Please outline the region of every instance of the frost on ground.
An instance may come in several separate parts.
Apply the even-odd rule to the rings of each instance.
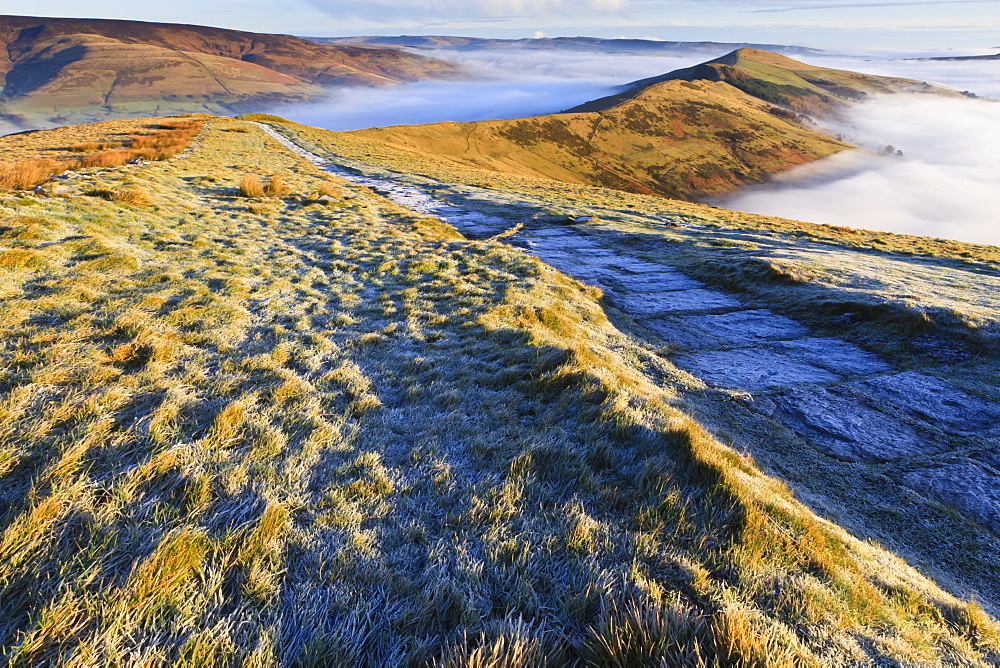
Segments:
[[[976,508],[968,516],[994,529],[1000,525],[1000,501],[981,495],[977,484],[967,490],[925,481],[948,477],[951,469],[922,460],[958,450],[952,431],[967,434],[974,444],[997,436],[1000,406],[969,394],[943,380],[918,372],[895,373],[892,364],[852,343],[835,338],[814,336],[808,326],[770,310],[745,307],[736,296],[707,286],[672,266],[620,250],[611,237],[586,233],[575,227],[527,227],[505,240],[574,277],[604,289],[607,303],[638,321],[678,351],[669,359],[710,386],[753,394],[751,408],[783,424],[823,454],[849,462],[909,461],[922,472],[898,478],[906,486],[956,508]],[[374,188],[397,203],[445,220],[470,236],[494,235],[514,224],[501,218],[465,211],[414,186],[348,172],[338,172],[351,181]],[[328,161],[308,152],[267,126],[262,126],[284,144],[320,165]],[[988,467],[978,467],[978,478],[990,478],[1000,487],[1000,474]],[[955,501],[965,496],[976,497],[975,503]]]

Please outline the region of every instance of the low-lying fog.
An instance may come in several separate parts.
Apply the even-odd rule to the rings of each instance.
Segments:
[[[845,152],[779,175],[771,185],[749,188],[714,203],[728,208],[813,222],[1000,245],[1000,102],[935,98],[927,96],[888,96],[852,107],[847,121],[836,128],[850,144],[877,150],[889,144],[903,153],[902,157],[885,157],[859,151]]]
[[[846,122],[833,129],[855,145],[879,150],[889,144],[904,153],[898,159],[851,151],[783,174],[770,186],[749,188],[716,203],[730,208],[809,221],[994,244],[1000,244],[1000,103],[971,99],[941,99],[929,96],[896,96],[856,106]],[[427,54],[461,62],[475,75],[470,81],[426,82],[381,88],[352,88],[335,91],[328,103],[281,108],[275,112],[298,121],[336,131],[386,125],[507,118],[557,112],[612,92],[617,85],[706,61],[714,56],[701,51],[684,56],[643,56],[543,51],[434,51]],[[933,81],[981,95],[1000,97],[1000,64],[995,61],[951,61],[901,60],[922,54],[889,53],[866,57],[830,56],[802,58],[822,66]]]
[[[376,88],[356,87],[334,89],[327,102],[278,108],[275,113],[302,123],[333,130],[350,130],[380,126],[451,121],[461,122],[522,117],[558,112],[611,93],[617,87],[635,80],[661,74],[711,58],[663,57],[504,49],[493,51],[471,51],[436,50],[423,53],[429,56],[461,63],[470,75],[467,81],[428,81]]]

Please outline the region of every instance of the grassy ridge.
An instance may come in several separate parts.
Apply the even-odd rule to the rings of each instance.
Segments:
[[[861,101],[872,95],[900,93],[930,93],[947,96],[959,96],[958,91],[945,86],[909,79],[871,75],[857,72],[820,67],[804,63],[773,52],[754,48],[742,48],[710,61],[632,83],[623,91],[576,107],[569,111],[603,111],[632,99],[650,89],[671,81],[707,81],[724,82],[756,98],[792,111],[789,115],[794,118],[797,112],[820,116],[836,116],[847,104]]]
[[[769,175],[850,148],[845,144],[794,123],[787,113],[773,108],[725,83],[673,81],[651,87],[634,98],[599,112],[567,113],[521,119],[378,128],[347,133],[360,140],[438,160],[511,175],[550,178],[569,183],[606,187],[631,192],[687,199],[726,192],[745,184],[765,182]]]
[[[428,663],[472,665],[532,663],[740,665],[836,662],[973,663],[998,660],[997,625],[976,607],[953,599],[893,556],[816,517],[744,456],[724,446],[675,407],[677,370],[609,322],[595,292],[499,242],[467,242],[452,229],[317,172],[246,123],[212,119],[196,152],[180,159],[82,178],[57,199],[3,196],[0,274],[2,375],[0,379],[0,642],[11,664],[245,664]],[[281,196],[237,197],[245,174],[279,176],[289,192]],[[141,209],[84,195],[98,189],[143,188],[151,205]],[[337,193],[334,203],[317,204],[316,192]]]

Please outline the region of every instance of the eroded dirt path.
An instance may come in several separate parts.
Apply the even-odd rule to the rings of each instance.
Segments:
[[[942,379],[918,371],[904,370],[846,340],[816,336],[805,325],[768,309],[745,304],[732,295],[709,287],[665,263],[648,261],[614,245],[612,238],[568,226],[530,226],[506,237],[506,241],[578,280],[601,287],[609,304],[667,343],[669,360],[709,386],[728,391],[748,409],[783,425],[814,449],[839,461],[863,464],[906,463],[887,474],[900,485],[951,507],[1000,536],[1000,406],[970,394]],[[490,237],[512,229],[512,220],[462,209],[412,185],[361,175],[330,164],[328,160],[302,148],[262,123],[266,132],[294,152],[355,184],[367,186],[401,205],[452,224],[470,238]]]

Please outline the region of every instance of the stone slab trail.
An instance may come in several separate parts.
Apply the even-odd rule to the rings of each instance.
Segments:
[[[599,235],[569,226],[521,229],[502,239],[563,272],[605,291],[605,301],[661,338],[673,352],[667,356],[678,367],[700,379],[706,386],[743,394],[747,408],[781,423],[818,451],[842,461],[860,463],[905,462],[906,472],[895,476],[900,484],[949,506],[1000,535],[1000,407],[973,396],[942,379],[919,372],[898,370],[885,360],[845,340],[814,336],[807,326],[767,309],[749,307],[731,294],[711,288],[667,264],[652,262],[606,244]],[[462,209],[417,187],[348,171],[295,144],[268,125],[257,125],[292,151],[344,179],[372,189],[400,205],[451,224],[470,238],[488,238],[512,229],[512,221]],[[972,459],[948,456],[965,441],[984,445]]]

